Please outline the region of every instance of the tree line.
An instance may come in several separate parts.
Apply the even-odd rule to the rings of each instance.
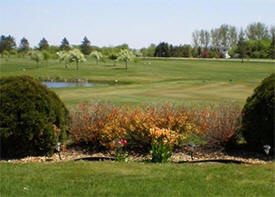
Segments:
[[[151,44],[149,47],[140,49],[141,50],[132,49],[132,51],[135,56],[154,57],[190,57],[213,58],[217,58],[224,57],[226,51],[231,57],[248,58],[275,58],[275,26],[268,27],[267,25],[257,22],[259,23],[253,23],[247,26],[245,30],[241,28],[239,31],[235,26],[233,26],[226,24],[221,25],[220,27],[209,30],[197,30],[192,33],[192,45],[185,44],[183,45],[173,45],[166,42],[162,42],[157,45]],[[129,46],[127,44],[111,47],[102,47],[92,46],[88,38],[85,36],[80,45],[71,46],[66,36],[63,38],[59,46],[55,46],[49,45],[48,41],[43,37],[34,49],[42,52],[45,57],[57,57],[56,53],[60,51],[68,51],[74,48],[79,49],[84,55],[88,55],[93,51],[98,51],[103,54],[103,56],[113,60],[117,59],[119,53],[121,49],[125,49],[130,50]],[[29,42],[25,37],[22,38],[18,47],[17,47],[14,36],[8,35],[9,36],[2,35],[0,38],[0,52],[2,57],[19,54],[18,55],[23,56],[27,54],[31,49]]]
[[[197,30],[192,33],[192,45],[173,45],[166,42],[162,42],[157,45],[152,44],[147,48],[142,48],[141,51],[145,56],[158,57],[191,57],[214,58],[224,57],[226,51],[231,57],[250,58],[275,58],[275,26],[271,26],[270,29],[267,25],[257,22],[259,23],[253,23],[248,25],[245,30],[242,27],[238,32],[237,27],[226,24],[221,25],[220,27],[211,29],[210,31],[202,29],[201,30]]]
[[[69,63],[76,63],[76,69],[79,70],[79,63],[85,62],[87,57],[93,57],[98,65],[99,61],[104,61],[104,57],[114,61],[114,66],[116,61],[120,61],[125,63],[125,67],[127,70],[129,61],[135,60],[136,55],[129,48],[127,44],[120,45],[115,47],[104,47],[100,48],[95,46],[91,46],[91,43],[85,35],[81,44],[76,46],[71,46],[69,42],[65,36],[62,40],[60,46],[50,46],[48,42],[45,38],[42,38],[38,44],[39,45],[32,50],[28,41],[25,37],[22,38],[17,49],[15,39],[15,38],[9,35],[7,36],[2,35],[0,38],[0,52],[2,55],[2,57],[7,57],[18,54],[19,56],[23,56],[28,55],[32,60],[36,62],[37,67],[39,66],[40,62],[45,61],[47,65],[48,59],[51,58],[58,59],[60,63],[64,62],[66,69]]]
[[[22,38],[18,47],[18,49],[16,45],[15,38],[10,35],[7,36],[3,35],[0,38],[0,53],[6,52],[13,54],[17,52],[20,53],[25,53],[32,49],[31,48],[28,40],[24,37]],[[63,51],[63,50],[67,51],[73,48],[70,44],[66,37],[64,37],[59,47],[57,46],[50,46],[48,42],[45,38],[42,38],[38,44],[38,46],[33,49],[36,50],[54,52],[54,53],[60,50]],[[83,54],[87,55],[91,53],[92,48],[90,42],[86,36],[85,36],[81,44],[78,48],[80,48]]]

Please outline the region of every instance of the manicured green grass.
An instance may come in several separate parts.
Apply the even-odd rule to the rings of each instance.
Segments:
[[[15,196],[251,196],[275,196],[274,164],[258,165],[215,164],[160,164],[138,163],[89,162],[80,161],[78,162],[50,163],[21,164],[1,163],[1,181],[0,185],[1,193],[1,197],[8,196],[10,197]]]
[[[205,164],[201,165],[195,164],[163,164],[137,163],[87,162],[65,162],[63,163],[30,163],[26,164],[0,163],[0,190],[1,196],[271,196],[275,196],[274,185],[274,164],[261,165]],[[12,58],[7,61],[0,59],[0,76],[17,75],[30,75],[40,80],[49,78],[60,79],[84,79],[92,81],[109,82],[119,81],[118,85],[113,85],[105,87],[73,88],[54,89],[68,107],[72,107],[82,102],[91,101],[106,101],[120,105],[125,104],[136,105],[153,103],[195,104],[216,103],[230,101],[236,101],[242,104],[258,84],[275,69],[275,62],[260,61],[254,61],[242,63],[238,61],[175,59],[150,59],[142,60],[137,63],[131,63],[127,71],[122,64],[113,67],[112,62],[96,65],[92,59],[80,66],[80,70],[76,71],[74,65],[70,65],[69,69],[64,69],[64,65],[59,64],[57,60],[50,60],[47,66],[36,67],[35,63],[26,58]]]
[[[73,88],[55,89],[67,105],[72,106],[81,102],[88,101],[105,101],[117,104],[125,104],[136,105],[154,103],[194,104],[214,103],[228,101],[235,101],[243,104],[248,96],[252,94],[253,89],[257,86],[260,81],[271,73],[275,71],[275,62],[259,61],[253,61],[242,63],[239,61],[177,59],[146,59],[142,60],[137,63],[130,63],[129,69],[125,70],[123,64],[117,62],[117,66],[113,66],[112,62],[103,63],[96,65],[94,60],[90,60],[85,63],[80,65],[80,70],[76,71],[74,65],[70,65],[68,70],[64,69],[64,64],[59,64],[57,60],[50,60],[47,67],[44,65],[37,68],[35,63],[27,58],[11,58],[8,62],[0,58],[0,76],[28,74],[40,80],[49,78],[66,79],[84,79],[93,81],[110,82],[117,80],[121,83],[129,83],[126,85],[112,85],[107,87]]]

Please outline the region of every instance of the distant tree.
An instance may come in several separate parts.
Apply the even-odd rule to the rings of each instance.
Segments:
[[[3,57],[3,53],[5,50],[5,36],[3,35],[1,35],[0,40],[0,52],[2,57]]]
[[[119,61],[123,61],[125,64],[125,68],[128,69],[128,62],[132,61],[133,60],[135,56],[134,55],[130,50],[126,49],[121,49],[121,50],[118,56],[117,60]]]
[[[60,51],[60,47],[58,46],[49,46],[47,50],[47,52],[48,52],[52,55],[50,56],[55,56],[58,51]]]
[[[155,44],[150,44],[150,45],[147,49],[147,56],[152,57],[153,57],[155,52],[156,46]]]
[[[208,51],[208,57],[211,58],[219,58],[221,55],[221,53],[219,49],[215,48],[210,48]]]
[[[228,42],[229,48],[233,49],[232,48],[236,47],[238,39],[238,37],[236,27],[232,26],[229,26],[229,44]]]
[[[203,29],[199,31],[198,38],[199,36],[198,41],[198,45],[196,46],[199,46],[205,49],[205,50],[207,49],[210,42],[210,34],[207,30],[203,30]],[[196,47],[195,45],[194,47]]]
[[[198,57],[201,57],[202,52],[201,47],[198,47],[197,54],[198,52]]]
[[[91,44],[87,37],[85,36],[83,39],[81,46],[80,44],[81,52],[85,55],[89,55],[91,52]]]
[[[118,57],[118,54],[114,52],[113,52],[109,54],[108,57],[109,59],[113,61],[113,65],[115,66],[116,65],[116,61]]]
[[[6,50],[6,51],[11,52],[9,51],[14,50],[16,49],[16,45],[15,38],[11,36],[12,35],[6,36],[2,35],[0,38],[0,53],[1,53]]]
[[[41,38],[43,39],[39,42],[38,46],[39,50],[43,51],[41,50],[47,50],[49,47],[48,41],[44,38]]]
[[[142,55],[141,50],[135,49],[133,49],[133,54],[137,57],[142,57]]]
[[[23,56],[29,51],[30,47],[28,40],[24,37],[23,37],[20,42],[19,47],[19,52],[23,53]]]
[[[212,29],[210,33],[211,40],[211,44],[213,48],[218,49],[220,47],[221,43],[220,43],[221,41],[219,37],[219,29],[217,28],[213,29]]]
[[[237,32],[236,27],[227,24],[223,24],[218,28],[212,29],[210,32],[211,41],[211,45],[212,49],[218,49],[222,48],[226,49],[230,49],[236,46],[237,42]]]
[[[219,31],[219,33],[220,45],[221,43],[220,47],[222,47],[226,49],[229,48],[229,25],[225,24],[224,24],[220,26]]]
[[[199,57],[198,48],[196,48],[194,47],[191,52],[192,53],[192,57]]]
[[[243,30],[241,28],[241,30],[239,34],[238,44],[238,48],[237,50],[240,56],[241,59],[242,57],[242,62],[243,64],[243,60],[246,56],[247,52],[247,46],[245,40],[245,34]]]
[[[204,47],[205,45],[205,35],[204,30],[201,30],[199,36],[199,44],[200,42],[199,46],[201,47]]]
[[[85,56],[83,54],[80,50],[75,48],[76,49],[73,49],[67,52],[68,53],[65,58],[67,59],[64,61],[71,63],[75,62],[76,64],[76,69],[79,70],[79,63],[85,62],[86,60]]]
[[[61,50],[65,50],[66,51],[70,50],[70,46],[69,42],[66,38],[65,36],[61,42],[60,49]]]
[[[120,50],[122,49],[126,49],[129,50],[129,48],[128,44],[125,43],[117,46],[115,47]]]
[[[156,46],[158,47],[156,47],[154,56],[157,57],[169,57],[170,55],[170,51],[168,43],[162,42],[158,45]]]
[[[64,62],[65,66],[65,69],[69,68],[67,66],[67,65],[69,62],[69,57],[68,59],[69,53],[66,51],[60,51],[56,53],[58,57],[59,63]]]
[[[49,52],[44,50],[45,51],[42,51],[43,60],[45,61],[48,66],[48,61],[50,57],[50,53]]]
[[[199,47],[200,39],[200,32],[197,30],[192,33],[192,37],[193,47],[195,48]]]
[[[269,54],[272,59],[275,59],[275,26],[273,26],[270,28],[271,40],[272,42],[271,43],[269,51]]]
[[[183,45],[182,48],[182,56],[185,57],[191,57],[192,55],[192,49],[190,45]]]
[[[256,22],[258,23],[253,23],[248,25],[246,29],[246,35],[249,41],[250,40],[268,40],[269,38],[268,28],[264,23]]]
[[[43,56],[41,52],[39,51],[31,51],[30,54],[31,60],[35,61],[37,65],[38,68],[39,63],[43,60]]]
[[[270,48],[272,41],[270,40],[248,40],[247,42],[246,40],[247,51],[247,55],[252,58],[266,58],[270,57]]]
[[[103,57],[102,53],[98,51],[94,50],[96,51],[93,51],[90,55],[90,56],[95,58],[98,65],[99,62]]]
[[[205,41],[204,45],[204,49],[207,50],[210,42],[210,34],[206,29],[204,32],[204,37]]]
[[[155,53],[156,45],[155,44],[151,44],[148,48],[143,48],[140,50],[143,55],[143,56],[148,57],[153,57]]]

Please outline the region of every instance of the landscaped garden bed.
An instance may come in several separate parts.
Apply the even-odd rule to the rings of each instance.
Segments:
[[[272,162],[268,157],[263,154],[250,153],[246,152],[238,152],[234,154],[228,154],[224,152],[218,151],[208,151],[198,147],[196,150],[192,150],[192,158],[191,155],[191,150],[187,148],[177,152],[174,152],[171,157],[170,162],[175,163],[188,163],[211,162],[234,163],[257,164],[266,164]],[[47,162],[58,162],[77,161],[81,160],[92,161],[101,161],[110,160],[115,161],[114,153],[107,152],[103,152],[91,153],[83,151],[79,149],[69,149],[60,153],[61,159],[60,158],[58,152],[49,157],[45,156],[30,156],[22,158],[14,159],[4,159],[0,161],[0,162],[19,163]],[[128,162],[148,162],[152,158],[150,154],[145,155],[137,154],[130,154],[128,158]]]

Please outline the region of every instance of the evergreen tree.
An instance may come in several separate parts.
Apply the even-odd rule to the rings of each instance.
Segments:
[[[16,49],[16,45],[15,38],[11,36],[12,35],[6,36],[2,35],[0,38],[0,53],[3,53],[1,52],[6,51],[10,52],[12,50]]]
[[[270,31],[271,35],[271,39],[272,41],[270,47],[270,51],[269,49],[270,53],[270,57],[273,59],[275,59],[275,26],[271,27]]]
[[[169,43],[162,42],[156,47],[154,56],[157,57],[169,57],[170,55],[170,48],[168,44]]]
[[[38,48],[39,46],[39,50],[47,50],[49,47],[48,41],[44,38],[42,38],[42,39],[39,43]]]
[[[23,37],[20,42],[19,47],[19,51],[25,53],[30,49],[29,43],[27,39],[24,37]]]
[[[66,38],[65,36],[61,42],[60,49],[61,50],[65,50],[66,51],[70,50],[70,46],[69,42]]]
[[[81,52],[85,55],[89,55],[91,52],[91,46],[90,42],[86,36],[85,36],[83,40],[81,46],[80,44]]]

